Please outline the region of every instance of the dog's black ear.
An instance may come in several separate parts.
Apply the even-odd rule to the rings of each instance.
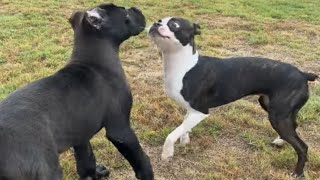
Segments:
[[[105,21],[98,12],[98,10],[96,7],[95,9],[88,11],[85,13],[85,18],[88,23],[93,27],[98,30],[100,30],[104,21]]]
[[[74,12],[70,17],[68,20],[74,30],[76,27],[80,22],[82,18],[83,12],[77,11],[78,12]]]
[[[201,33],[200,29],[201,29],[200,25],[195,23],[193,23],[194,29],[194,35],[200,35]]]

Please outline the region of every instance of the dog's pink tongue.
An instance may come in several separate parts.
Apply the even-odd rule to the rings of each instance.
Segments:
[[[170,37],[171,33],[171,32],[168,27],[162,26],[161,27],[160,26],[158,30],[161,35],[166,37]]]

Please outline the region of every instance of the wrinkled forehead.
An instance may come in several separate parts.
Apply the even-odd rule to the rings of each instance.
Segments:
[[[187,29],[188,29],[192,28],[192,24],[187,20],[182,18],[174,17],[167,17],[162,19],[157,22],[164,26],[174,26],[176,28],[180,28],[180,30]]]

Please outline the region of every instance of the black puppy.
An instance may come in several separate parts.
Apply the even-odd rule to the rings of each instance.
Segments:
[[[97,179],[108,174],[105,167],[96,167],[96,161],[89,141],[100,129],[105,128],[107,137],[130,163],[139,179],[149,180],[153,179],[153,172],[149,159],[142,149],[135,134],[130,127],[130,114],[132,103],[132,95],[119,59],[119,45],[130,37],[137,35],[145,29],[145,18],[139,9],[134,8],[127,9],[110,4],[103,4],[89,11],[81,11],[74,13],[70,20],[74,33],[75,44],[70,62],[55,74],[46,78],[34,82],[12,94],[0,104],[0,180],[57,180],[62,179],[62,173],[58,158],[60,153],[73,146],[77,165],[77,172],[82,179]]]
[[[195,126],[208,116],[209,108],[220,106],[234,101],[248,95],[261,95],[259,101],[262,107],[268,112],[270,121],[273,127],[279,134],[282,138],[292,145],[298,155],[298,162],[294,172],[294,176],[301,176],[307,159],[307,146],[298,136],[296,132],[296,116],[298,112],[308,99],[308,81],[314,81],[317,77],[315,74],[302,72],[292,65],[268,59],[249,57],[222,59],[211,57],[199,56],[195,46],[194,36],[200,34],[199,26],[181,18],[164,18],[150,28],[149,34],[162,53],[165,69],[165,86],[167,94],[185,108],[188,112],[182,124],[171,133],[168,136],[163,147],[162,159],[166,160],[174,155],[174,144],[179,137],[183,144],[190,142],[188,132]]]

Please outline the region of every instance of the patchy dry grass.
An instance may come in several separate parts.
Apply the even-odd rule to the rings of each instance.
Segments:
[[[224,179],[289,179],[289,174],[296,161],[296,156],[292,148],[288,145],[280,149],[271,146],[270,143],[276,135],[270,126],[265,112],[258,106],[256,97],[245,98],[234,103],[212,110],[210,117],[194,129],[191,138],[191,144],[185,147],[176,144],[176,154],[172,162],[166,163],[160,161],[161,146],[169,132],[181,123],[184,111],[164,95],[162,77],[162,63],[155,48],[147,38],[145,32],[139,36],[131,39],[122,46],[121,53],[124,67],[131,85],[134,96],[134,105],[132,113],[132,122],[144,148],[151,158],[155,173],[156,179],[197,179],[201,180]],[[139,6],[147,17],[149,23],[166,16],[184,16],[201,24],[203,33],[197,40],[201,54],[221,57],[236,56],[263,56],[291,63],[303,69],[320,74],[320,0],[236,0],[209,0],[163,1],[141,0],[132,1],[120,0],[111,2],[126,6]],[[74,10],[86,8],[98,4],[101,0],[88,1],[36,0],[38,1],[0,0],[0,99],[4,99],[9,93],[34,80],[52,74],[64,65],[70,56],[72,45],[72,32],[67,19]],[[310,147],[308,164],[306,170],[307,179],[316,179],[320,177],[320,86],[319,81],[311,84],[311,97],[307,104],[299,114],[300,127],[298,131]],[[98,162],[107,166],[112,170],[111,179],[125,180],[134,178],[131,167],[117,151],[104,137],[104,132],[100,132],[92,141]],[[68,151],[61,156],[65,179],[77,179],[72,151]]]

